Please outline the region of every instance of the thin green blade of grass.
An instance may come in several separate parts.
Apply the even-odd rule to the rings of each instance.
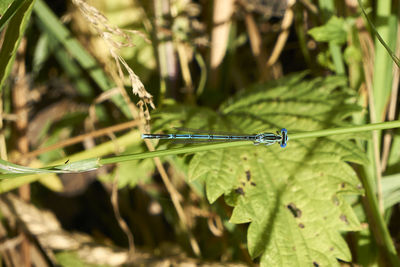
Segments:
[[[210,144],[187,147],[164,150],[142,153],[129,155],[125,155],[101,159],[99,162],[102,164],[107,164],[120,162],[125,161],[149,158],[181,154],[198,152],[216,149],[220,149],[236,147],[247,145],[253,145],[253,141],[245,141],[243,142],[234,142]],[[396,128],[400,128],[400,121],[394,121],[392,122],[388,122],[356,126],[331,129],[316,131],[299,133],[289,134],[289,146],[290,144],[290,140],[295,140],[307,138],[312,138],[325,137],[335,135],[348,134],[367,131],[387,129]]]
[[[74,162],[66,162],[65,164],[52,167],[38,168],[34,168],[26,167],[8,162],[0,159],[0,170],[6,175],[10,174],[10,177],[22,175],[27,174],[55,173],[73,173],[77,172],[88,171],[96,169],[100,166],[97,158],[93,158]],[[8,177],[2,177],[5,178],[10,178]]]
[[[115,144],[118,144],[119,149],[124,149],[128,146],[134,146],[140,144],[140,135],[138,131],[132,131],[122,136],[117,139],[101,144],[97,146],[92,149],[81,152],[58,160],[49,164],[50,165],[56,165],[65,166],[65,162],[76,162],[81,161],[87,159],[101,157],[113,153],[115,150]],[[24,184],[38,181],[40,179],[46,179],[45,175],[49,175],[49,172],[45,172],[46,169],[42,168],[40,173],[34,173],[30,174],[22,173],[16,173],[0,174],[0,194],[17,188]]]
[[[0,2],[0,14],[3,15],[10,6],[14,1],[15,0],[3,0],[1,1]]]
[[[294,26],[296,31],[296,35],[299,40],[299,43],[301,51],[305,61],[310,69],[316,68],[314,67],[311,58],[311,56],[310,51],[307,46],[306,25],[303,23],[304,19],[304,9],[303,11],[301,5],[295,5],[296,10],[295,15],[295,21]]]
[[[400,266],[400,261],[397,255],[397,252],[388,228],[386,224],[382,215],[381,215],[375,190],[374,191],[375,186],[373,185],[371,180],[366,174],[366,168],[360,168],[360,179],[362,182],[365,191],[365,195],[367,200],[369,211],[367,214],[370,224],[370,228],[376,241],[380,243],[378,249],[382,259],[389,266]]]
[[[367,14],[366,13],[365,9],[364,9],[360,0],[358,0],[358,2],[364,16],[368,22],[371,27],[373,32],[376,36],[379,41],[384,47],[389,55],[399,68],[400,68],[400,60],[386,43],[381,36],[377,30],[375,26],[369,18]]]
[[[53,45],[55,57],[76,86],[78,92],[83,96],[87,98],[91,98],[94,96],[94,92],[91,87],[88,81],[84,77],[83,73],[81,69],[73,60],[64,49],[57,49],[57,44],[54,44],[51,39],[50,44],[52,47]]]
[[[113,83],[109,79],[97,62],[72,35],[70,31],[63,25],[55,15],[43,1],[44,0],[38,0],[34,7],[35,14],[38,16],[40,26],[51,36],[61,43],[71,55],[79,63],[81,67],[89,73],[90,77],[94,80],[101,90],[106,91],[114,87]],[[127,106],[121,95],[115,95],[110,98],[117,105],[127,118],[131,118],[131,115]]]
[[[376,29],[371,25],[376,37],[375,44],[375,59],[374,63],[373,86],[375,110],[377,122],[382,121],[385,116],[385,110],[391,94],[393,79],[393,59],[397,56],[391,51],[395,50],[397,38],[397,18],[391,14],[391,1],[379,1],[377,4],[376,19],[378,28]],[[382,46],[378,44],[378,40],[384,45]]]
[[[25,167],[13,164],[3,161],[0,162],[4,166],[3,170],[10,170],[4,174],[0,174],[0,179],[10,178],[38,173],[49,173],[53,172],[57,173],[80,172],[92,170],[106,164],[112,164],[126,161],[135,160],[173,155],[198,152],[219,149],[223,149],[248,145],[252,145],[253,141],[246,141],[242,142],[219,143],[171,149],[148,152],[128,155],[124,155],[105,158],[95,158],[80,160],[66,164],[52,166],[38,169]],[[290,140],[295,140],[307,138],[313,138],[324,137],[334,135],[347,134],[367,131],[387,129],[396,128],[400,128],[400,121],[394,121],[392,122],[388,122],[373,124],[339,128],[316,131],[300,133],[289,134]]]
[[[343,60],[342,55],[341,49],[339,45],[334,43],[335,42],[329,42],[329,48],[335,68],[336,73],[340,75],[346,74],[345,73],[345,68]],[[324,20],[326,21],[334,14],[335,10],[334,5],[334,1],[330,0],[319,0],[319,5],[321,9],[323,12]]]
[[[7,23],[17,12],[22,6],[24,3],[25,2],[29,1],[27,0],[15,0],[17,1],[13,1],[2,17],[0,19],[0,32],[1,32]]]
[[[17,51],[20,41],[24,34],[28,23],[31,16],[32,9],[34,5],[35,0],[30,0],[22,3],[14,15],[11,19],[8,27],[4,36],[4,41],[0,51],[0,92],[1,92],[6,80],[10,73]]]

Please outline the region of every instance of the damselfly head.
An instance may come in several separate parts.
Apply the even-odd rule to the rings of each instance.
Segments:
[[[283,128],[282,130],[281,128],[280,136],[281,134],[281,139],[280,144],[281,148],[285,148],[287,145],[287,141],[289,140],[287,132],[287,129]]]

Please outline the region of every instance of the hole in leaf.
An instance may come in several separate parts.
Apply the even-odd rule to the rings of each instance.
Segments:
[[[339,206],[340,204],[340,202],[336,195],[333,195],[332,197],[332,201],[334,205]]]
[[[340,221],[341,220],[347,224],[349,224],[348,220],[346,215],[342,214],[340,217]]]
[[[298,209],[294,203],[289,203],[291,204],[287,205],[287,207],[295,218],[297,218],[301,217],[302,213],[302,212],[299,208]]]
[[[248,170],[245,172],[247,181],[250,181],[251,177],[251,173],[250,170]]]

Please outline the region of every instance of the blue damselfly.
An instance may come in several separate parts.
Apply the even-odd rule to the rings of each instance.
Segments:
[[[219,142],[248,141],[253,141],[255,146],[261,144],[267,145],[271,145],[275,143],[279,143],[282,148],[286,147],[288,139],[287,129],[283,128],[280,132],[274,133],[247,134],[196,134],[142,134],[142,139],[159,139],[180,140],[184,140],[190,142],[191,140],[196,141],[198,140]]]

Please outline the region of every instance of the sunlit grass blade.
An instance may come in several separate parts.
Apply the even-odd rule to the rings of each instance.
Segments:
[[[127,161],[166,156],[171,155],[190,153],[220,149],[230,148],[248,145],[253,145],[253,141],[244,141],[242,142],[232,142],[212,144],[193,146],[189,147],[177,148],[134,154],[117,156],[105,158],[95,158],[79,160],[74,162],[57,165],[45,168],[30,168],[17,165],[1,160],[0,163],[3,170],[3,174],[0,174],[0,179],[9,178],[18,176],[29,175],[37,173],[63,173],[89,171],[106,164],[112,164]],[[290,140],[297,140],[307,138],[312,138],[325,137],[333,135],[347,134],[360,132],[396,128],[400,128],[400,121],[396,121],[392,122],[388,122],[375,124],[329,129],[325,130],[290,134],[289,131]]]
[[[73,173],[77,172],[88,171],[96,169],[101,166],[96,158],[92,159],[87,159],[75,162],[67,162],[64,164],[50,167],[40,168],[34,168],[26,167],[8,162],[0,159],[0,170],[2,174],[0,175],[1,179],[25,175],[28,174],[55,173]]]
[[[132,131],[116,139],[99,145],[89,150],[83,151],[58,160],[48,164],[54,166],[59,166],[54,173],[68,173],[68,170],[66,170],[66,163],[75,162],[74,166],[76,162],[83,161],[93,158],[94,163],[98,157],[100,157],[111,154],[115,151],[115,144],[118,143],[118,147],[121,149],[127,148],[125,147],[130,146],[138,145],[140,141],[140,134],[136,131]],[[40,179],[46,179],[46,175],[49,173],[48,168],[42,168],[39,172],[39,174],[34,174],[39,171],[32,171],[30,174],[26,173],[6,173],[0,174],[0,192],[4,193],[4,192],[15,189],[24,184],[34,182]],[[84,163],[77,163],[83,166],[88,162]],[[60,168],[64,168],[64,172],[60,172]],[[97,166],[90,166],[86,165],[86,167],[90,167],[92,168]],[[7,166],[8,162],[3,164]],[[28,178],[24,177],[29,174]],[[24,168],[22,165],[18,167]]]
[[[24,3],[25,2],[32,2],[28,0],[15,0],[17,1],[13,1],[9,7],[0,19],[0,32],[1,32],[7,23],[17,12],[22,6]]]
[[[336,73],[340,75],[341,74],[345,74],[345,69],[342,55],[340,46],[339,45],[334,43],[335,42],[329,42],[329,49],[331,53],[333,62],[334,64]],[[334,1],[330,0],[319,0],[319,5],[321,9],[323,12],[324,20],[327,21],[334,13],[335,15]]]
[[[358,0],[359,5],[362,11],[364,16],[368,22],[379,41],[384,47],[393,60],[400,69],[400,60],[390,48],[383,39],[377,30],[375,26],[369,18],[367,14],[366,13],[365,9],[364,9],[360,0]]]
[[[4,41],[1,48],[0,53],[0,93],[11,70],[16,54],[20,41],[23,36],[28,23],[31,16],[32,9],[34,5],[34,0],[27,0],[20,4],[21,5],[12,17],[8,26],[6,32],[4,36]]]

